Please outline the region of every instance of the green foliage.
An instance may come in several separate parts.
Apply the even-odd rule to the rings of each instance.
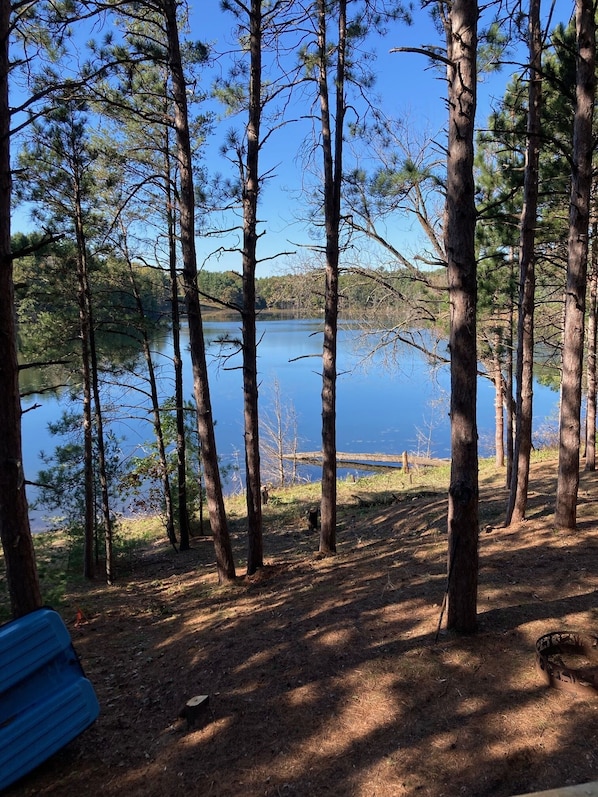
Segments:
[[[163,473],[157,443],[154,439],[145,445],[143,455],[134,457],[129,463],[126,472],[120,478],[120,489],[132,508],[144,513],[165,515],[165,503],[162,483]],[[196,423],[195,404],[191,401],[185,405],[185,442],[188,509],[190,513],[199,508],[199,503],[204,497],[200,488],[201,452]],[[176,427],[176,405],[174,397],[163,402],[160,412],[160,417],[165,447],[167,451],[168,473],[172,485],[177,476]],[[171,489],[175,515],[177,510],[178,495],[176,489]]]
[[[217,272],[213,272],[202,270],[198,276],[198,283],[199,289],[204,298],[209,299],[236,309],[242,308],[243,302],[243,298],[242,277],[237,273],[233,271]]]
[[[64,440],[52,453],[41,452],[41,459],[47,467],[39,471],[36,480],[39,489],[37,498],[32,504],[32,508],[49,513],[46,518],[50,528],[56,530],[65,530],[74,541],[82,539],[84,526],[85,506],[83,440],[82,416],[72,411],[65,411],[59,421],[49,424],[51,434]],[[106,468],[112,506],[116,503],[119,493],[119,475],[121,468],[120,446],[114,435],[109,432],[105,435],[105,444]],[[102,522],[98,501],[96,525],[100,529]],[[95,493],[99,495],[100,488],[96,471],[95,476]],[[93,459],[97,462],[97,451]]]
[[[507,48],[510,43],[508,37],[505,33],[503,27],[496,19],[483,32],[479,32],[478,57],[478,63],[480,72],[490,72],[500,70],[505,49]]]
[[[443,296],[431,294],[430,286],[436,284],[440,286],[444,284],[444,272],[427,271],[426,283],[413,280],[413,275],[401,268],[391,269],[348,268],[339,276],[339,293],[340,309],[345,315],[358,317],[360,313],[373,311],[388,314],[404,314],[408,303],[423,299],[427,302],[435,302],[443,308]],[[323,311],[324,273],[322,269],[314,268],[298,273],[261,277],[256,279],[256,309],[276,311],[288,311],[305,316],[317,316]],[[242,284],[240,275],[233,271],[219,272],[202,271],[198,277],[200,291],[206,300],[235,309],[240,309],[242,305]]]
[[[127,464],[126,471],[122,472],[119,479],[119,493],[133,509],[145,514],[165,516],[165,504],[162,482],[163,474],[157,442],[153,440],[145,444],[142,456],[133,457]],[[197,431],[195,401],[187,401],[185,407],[185,443],[188,511],[191,515],[199,512],[200,503],[205,499],[205,493],[202,484],[201,447]],[[176,441],[177,435],[175,398],[165,400],[160,410],[161,425],[167,456],[168,473],[172,486],[177,480],[177,460]],[[174,487],[171,491],[175,516],[178,509],[178,492]],[[230,473],[232,467],[221,468],[221,473],[224,478]]]
[[[554,247],[554,242],[566,236],[571,165],[569,156],[571,145],[573,124],[575,73],[575,30],[571,25],[566,29],[558,25],[552,37],[554,49],[544,55],[543,66],[542,130],[543,140],[540,155],[540,174],[539,221],[537,239],[540,247]],[[520,76],[516,76],[509,84],[498,110],[491,115],[487,130],[478,137],[478,180],[481,226],[486,236],[492,236],[496,246],[518,245],[518,223],[522,200],[527,107],[527,82]]]
[[[538,215],[535,236],[536,310],[535,315],[535,338],[553,348],[560,345],[561,308],[566,264],[571,165],[570,158],[575,98],[575,32],[572,24],[566,28],[559,24],[552,35],[552,49],[545,52],[543,58],[543,94],[541,114],[542,145],[540,149]],[[490,117],[487,130],[478,137],[477,158],[477,175],[479,218],[477,237],[479,256],[479,308],[483,317],[488,318],[499,308],[516,301],[516,285],[518,276],[519,224],[523,199],[524,157],[526,142],[527,98],[527,81],[521,76],[516,76],[509,84],[499,108]]]
[[[66,239],[43,245],[43,237],[37,233],[27,236],[18,233],[13,239],[16,306],[17,310],[19,354],[22,364],[36,363],[36,370],[27,369],[22,372],[22,389],[33,390],[70,383],[77,384],[79,380],[80,351],[76,272],[76,249],[72,240]],[[94,292],[98,299],[94,317],[96,338],[100,362],[117,364],[139,354],[138,315],[131,289],[126,263],[114,257],[92,258],[91,268]],[[162,323],[169,306],[168,276],[161,271],[136,266],[136,277],[143,301],[147,322],[158,328]],[[22,251],[31,251],[26,256],[18,257]]]
[[[59,383],[66,381],[68,374],[75,369],[80,354],[78,309],[76,299],[77,292],[75,263],[76,257],[74,246],[68,242],[59,242],[43,247],[24,257],[18,257],[19,250],[29,246],[36,247],[42,236],[34,235],[29,237],[21,236],[12,240],[16,258],[14,262],[15,292],[18,328],[18,341],[20,358],[23,363],[38,363],[42,360],[48,363],[62,363],[62,378],[57,379]],[[48,375],[41,386],[46,386],[53,378]]]

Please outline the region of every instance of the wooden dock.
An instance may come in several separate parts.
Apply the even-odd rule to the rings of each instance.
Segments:
[[[357,453],[337,452],[337,465],[344,467],[352,467],[383,470],[403,468],[404,453],[398,454],[372,453]],[[298,452],[294,454],[285,454],[283,458],[300,463],[315,465],[322,465],[322,454],[320,450],[310,452]],[[408,467],[435,467],[448,464],[451,460],[424,457],[408,454]]]

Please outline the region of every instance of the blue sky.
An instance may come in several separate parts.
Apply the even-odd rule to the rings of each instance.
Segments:
[[[432,22],[429,12],[418,8],[413,13],[413,24],[394,23],[387,38],[372,37],[371,48],[378,54],[374,66],[376,77],[374,91],[380,98],[379,103],[388,116],[407,120],[411,130],[442,140],[446,117],[444,70],[438,67],[432,68],[424,55],[409,53],[389,53],[394,47],[424,47],[428,45],[442,46],[442,39]],[[272,169],[273,177],[266,184],[261,198],[260,217],[265,223],[262,228],[265,234],[259,241],[259,257],[269,258],[281,251],[298,251],[300,255],[264,262],[257,271],[260,276],[287,270],[299,259],[310,259],[309,251],[296,245],[312,245],[316,242],[305,219],[308,211],[309,194],[314,192],[314,178],[305,180],[305,163],[296,155],[308,132],[308,126],[304,122],[303,126],[291,125],[274,134],[263,151],[261,171]],[[192,0],[190,7],[191,38],[203,40],[220,50],[233,43],[234,20],[231,14],[221,10],[219,0]],[[211,253],[220,246],[234,248],[239,242],[233,235],[217,241],[199,235],[198,252],[200,263],[213,270],[241,269],[240,254],[232,252],[214,258]],[[490,112],[493,101],[501,97],[514,67],[509,67],[494,75],[482,77],[479,85],[477,124],[483,126]],[[209,172],[231,176],[230,165],[219,155],[219,149],[228,129],[235,127],[239,129],[244,119],[220,119],[208,146],[206,162]],[[412,247],[417,247],[418,234],[410,219],[393,219],[393,231],[400,241],[409,241]],[[573,9],[573,3],[559,0],[554,19],[566,21]],[[17,212],[13,222],[13,231],[25,230],[30,227],[23,212]],[[293,115],[305,114],[306,107],[291,108]],[[212,79],[207,74],[204,79],[207,87]]]
[[[371,45],[378,55],[375,63],[376,79],[375,92],[381,97],[381,105],[387,115],[408,120],[411,128],[441,140],[446,124],[444,69],[430,67],[429,62],[423,55],[412,53],[389,53],[394,47],[424,47],[428,45],[442,46],[443,42],[431,19],[429,11],[418,9],[413,12],[413,24],[395,23],[386,39],[373,38]],[[289,251],[295,243],[314,244],[314,238],[309,236],[307,224],[300,219],[305,217],[302,164],[295,156],[303,134],[298,127],[291,127],[274,135],[263,154],[263,163],[269,168],[273,166],[276,177],[267,184],[261,198],[260,218],[267,220],[265,236],[260,240],[259,255],[269,257],[278,251]],[[213,43],[218,50],[224,42],[232,40],[233,19],[231,14],[221,11],[218,0],[205,0],[201,5],[201,23],[196,21],[193,6],[191,12],[193,35]],[[484,126],[494,102],[501,97],[515,67],[509,66],[494,74],[481,77],[478,89],[477,126]],[[393,230],[401,241],[409,241],[410,246],[417,248],[419,233],[410,219],[395,219]],[[209,158],[211,168],[225,169],[224,161],[218,166],[217,146],[226,130],[236,123],[229,118],[218,126]],[[258,268],[258,276],[286,270],[296,258],[282,258],[262,265]],[[222,255],[219,260],[208,259],[207,268],[240,268],[240,255]],[[552,20],[567,21],[573,10],[573,3],[559,0]],[[199,240],[199,252],[205,257],[213,248],[213,242]]]
[[[446,113],[443,97],[445,87],[443,69],[430,68],[428,60],[419,54],[389,52],[391,48],[402,46],[422,46],[438,43],[438,35],[427,12],[419,11],[414,16],[414,24],[395,23],[391,33],[385,39],[373,38],[371,45],[377,56],[374,66],[376,77],[374,92],[380,96],[382,106],[388,115],[409,119],[414,126],[435,136],[444,128]],[[292,126],[272,137],[263,153],[263,163],[274,168],[275,177],[267,183],[261,197],[260,218],[267,219],[266,232],[259,245],[259,256],[270,257],[280,251],[298,251],[301,259],[310,255],[294,244],[313,245],[316,241],[309,233],[308,226],[304,219],[308,211],[303,183],[303,163],[297,159],[297,150],[308,131],[306,127]],[[203,7],[201,24],[193,23],[194,12],[191,8],[192,33],[210,42],[219,50],[226,41],[231,41],[233,18],[231,14],[221,11],[218,0],[207,0]],[[232,119],[222,120],[212,144],[213,149],[209,159],[211,168],[217,168],[219,161],[217,146],[224,132],[237,123]],[[286,270],[296,258],[282,258],[262,264],[258,269],[258,276]],[[240,257],[233,254],[208,260],[208,268],[220,269],[227,267],[239,269]],[[213,249],[212,242],[199,240],[199,252],[205,256]],[[398,221],[408,236],[411,221]],[[225,162],[220,160],[220,169],[226,169]]]

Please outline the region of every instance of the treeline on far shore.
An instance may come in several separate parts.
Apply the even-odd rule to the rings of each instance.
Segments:
[[[15,263],[15,278],[20,327],[24,334],[31,320],[37,328],[41,317],[64,320],[70,317],[70,323],[76,324],[78,316],[76,270],[74,263],[77,254],[75,243],[67,237],[47,242],[41,233],[26,234],[16,233],[12,241]],[[446,295],[446,272],[441,268],[424,272],[402,268],[369,268],[354,266],[343,269],[339,276],[339,309],[343,314],[374,313],[395,313],[408,307],[436,307],[434,315],[442,317]],[[171,299],[171,288],[167,269],[155,264],[128,263],[116,252],[105,252],[90,258],[90,275],[94,295],[101,298],[96,315],[100,322],[106,308],[108,318],[119,318],[127,324],[135,314],[136,301],[131,293],[131,276],[136,280],[146,317],[157,323],[167,315]],[[317,316],[324,310],[325,270],[321,267],[307,267],[288,273],[256,278],[256,307],[260,310],[284,311],[303,316]],[[210,271],[203,269],[197,275],[203,305],[214,308],[238,310],[243,306],[242,276],[237,270]],[[183,291],[181,286],[179,293],[183,310]]]
[[[426,273],[426,280],[414,280],[410,274],[403,269],[393,270],[356,268],[345,271],[339,278],[340,309],[344,312],[361,310],[387,312],[421,300],[426,296],[439,302],[443,301],[443,292],[436,289],[444,284],[446,277],[444,270]],[[323,310],[325,270],[313,268],[300,272],[256,278],[256,305],[258,309],[290,311],[303,315],[319,314]],[[199,288],[205,303],[226,308],[234,309],[242,306],[242,277],[238,272],[230,271],[201,271],[199,275]]]

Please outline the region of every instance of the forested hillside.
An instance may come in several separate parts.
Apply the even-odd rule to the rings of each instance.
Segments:
[[[398,320],[426,296],[431,300],[434,295],[439,309],[444,303],[442,287],[445,280],[445,274],[442,269],[426,273],[426,284],[416,280],[402,270],[355,268],[348,266],[339,277],[339,306],[342,315],[347,318],[359,319],[375,313],[394,316]],[[307,317],[316,317],[323,312],[324,286],[324,271],[315,267],[303,272],[276,275],[256,278],[256,305],[258,309],[283,310]],[[242,307],[242,276],[232,271],[220,272],[201,271],[199,275],[199,286],[204,298],[222,306],[237,309]],[[445,313],[440,308],[437,313],[439,320]]]

